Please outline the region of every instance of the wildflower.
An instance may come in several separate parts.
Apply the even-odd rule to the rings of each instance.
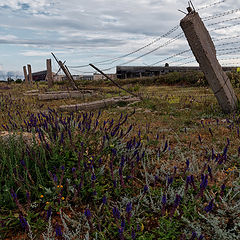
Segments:
[[[213,180],[212,171],[210,166],[208,166],[208,172],[211,179],[212,180]]]
[[[23,229],[28,231],[29,230],[29,226],[26,219],[21,215],[19,215],[19,218],[21,225]]]
[[[126,207],[126,212],[129,214],[131,212],[132,208],[132,204],[133,203],[129,202]]]
[[[190,240],[194,240],[197,236],[196,232],[192,232],[192,236],[191,236]]]
[[[166,211],[166,204],[167,200],[166,199],[166,195],[163,195],[161,203],[162,203],[161,214],[163,217],[165,215]]]
[[[23,167],[26,167],[26,164],[24,160],[21,160],[20,162]]]
[[[213,203],[214,199],[213,199],[209,202],[208,206],[206,206],[204,210],[208,213],[208,212],[212,211],[213,207]]]
[[[105,195],[102,200],[103,204],[106,205],[107,203],[107,199]]]
[[[120,218],[120,214],[119,210],[115,207],[113,209],[113,214],[114,218],[119,219]]]
[[[93,181],[97,180],[96,179],[96,178],[95,174],[92,174],[91,179]]]
[[[149,189],[147,185],[145,185],[144,188],[144,194],[146,194],[147,193]]]
[[[86,209],[84,213],[88,220],[91,216],[91,213],[89,209]]]
[[[52,214],[52,210],[51,206],[50,206],[47,211],[47,220],[49,220],[49,218],[50,218]]]
[[[65,200],[65,198],[63,197],[61,197],[61,200]]]
[[[188,189],[188,187],[191,182],[191,176],[187,176],[185,188],[185,191],[189,190]]]
[[[136,239],[136,235],[134,230],[133,228],[131,234],[132,240],[135,240]]]
[[[166,195],[163,195],[162,200],[162,205],[166,205]]]
[[[173,177],[168,177],[168,185],[171,185],[173,182]]]
[[[59,237],[57,236],[61,237],[63,235],[61,230],[61,226],[57,224],[55,231],[56,231],[56,236]]]
[[[44,196],[45,195],[40,195],[40,198],[43,198]]]
[[[225,189],[226,187],[224,183],[221,187],[220,197],[221,195],[221,198],[224,194]]]

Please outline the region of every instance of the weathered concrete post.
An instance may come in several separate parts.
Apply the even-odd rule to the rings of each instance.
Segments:
[[[213,42],[210,35],[207,30],[198,13],[194,11],[190,8],[188,8],[188,14],[181,20],[180,25],[184,32],[189,44],[196,59],[199,64],[201,69],[204,73],[207,80],[216,97],[219,104],[224,112],[228,113],[236,109],[238,101],[231,83],[227,75],[223,72],[222,68],[217,59],[216,54],[216,50]]]
[[[49,88],[53,87],[53,79],[52,68],[51,59],[47,59],[46,61],[47,69],[47,75],[46,77],[48,82],[48,86]]]
[[[26,66],[23,66],[24,77],[25,79],[25,84],[28,85],[29,84],[27,72]]]
[[[29,64],[27,65],[28,69],[28,74],[29,84],[32,85],[33,80],[32,76],[32,72],[31,65]]]

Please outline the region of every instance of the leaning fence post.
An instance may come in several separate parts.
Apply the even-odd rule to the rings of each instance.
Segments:
[[[238,101],[231,83],[229,79],[219,63],[216,56],[216,50],[213,42],[210,35],[205,26],[198,13],[194,11],[189,7],[188,9],[188,14],[181,20],[180,25],[184,32],[193,53],[196,59],[199,64],[201,69],[204,73],[207,80],[216,97],[219,104],[224,112],[228,113],[236,109]]]

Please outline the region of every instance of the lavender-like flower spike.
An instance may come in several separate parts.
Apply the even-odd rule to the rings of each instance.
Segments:
[[[212,211],[214,203],[213,205],[213,203],[214,199],[213,199],[209,202],[208,206],[206,206],[204,210],[208,213],[208,212]]]
[[[56,227],[55,232],[56,230],[56,235],[57,237],[61,237],[63,234],[61,230],[61,226],[57,224]]]

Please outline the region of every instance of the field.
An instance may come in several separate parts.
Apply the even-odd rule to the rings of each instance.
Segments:
[[[39,101],[37,97],[24,95],[28,89],[24,84],[0,84],[0,123],[1,127],[0,148],[0,239],[98,239],[102,240],[115,239],[159,239],[163,240],[172,239],[228,239],[236,240],[240,230],[240,156],[239,110],[232,114],[223,114],[212,92],[207,86],[149,85],[131,80],[123,86],[141,96],[144,100],[127,105],[123,104],[98,111],[66,113],[57,111],[60,105],[79,103],[127,94],[108,84],[85,84],[84,88],[94,89],[97,94],[83,99],[70,99],[46,101]],[[43,92],[47,90],[47,84],[38,84],[30,88]],[[66,86],[57,84],[52,91],[65,90]],[[240,97],[240,90],[235,88],[236,94]]]

